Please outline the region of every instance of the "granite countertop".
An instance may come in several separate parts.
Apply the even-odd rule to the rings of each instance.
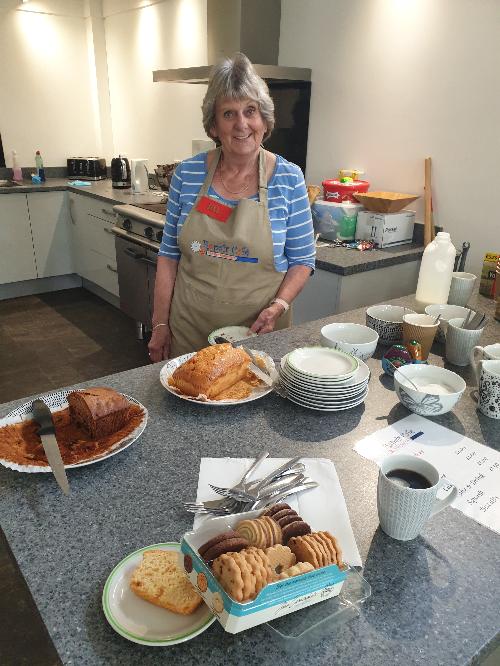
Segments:
[[[319,241],[317,249],[316,268],[343,276],[347,276],[393,265],[420,260],[424,250],[422,243],[414,243],[388,248],[361,252],[340,247],[329,246],[323,241]],[[126,204],[159,203],[161,190],[140,194],[133,194],[131,189],[123,190],[112,188],[110,179],[91,182],[90,187],[77,187],[68,185],[69,178],[47,178],[44,184],[36,185],[27,182],[21,186],[6,188],[0,188],[0,194],[28,193],[46,191],[57,191],[66,190],[101,200],[113,204]],[[157,220],[157,215],[153,213],[145,213],[152,216]],[[418,230],[423,225],[415,225]]]
[[[140,400],[149,409],[149,422],[141,438],[125,451],[102,462],[68,471],[72,494],[64,498],[50,474],[24,474],[0,468],[2,527],[63,663],[85,665],[123,664],[144,666],[158,663],[209,664],[336,664],[361,666],[410,664],[457,665],[472,663],[498,644],[500,610],[498,556],[499,536],[450,507],[430,519],[422,535],[410,542],[397,542],[379,529],[376,504],[377,466],[353,452],[353,444],[368,434],[408,415],[408,411],[398,402],[391,380],[381,372],[381,347],[368,363],[371,369],[370,392],[364,404],[346,412],[326,414],[303,409],[274,394],[244,405],[214,409],[180,400],[163,389],[158,377],[161,364],[143,367],[80,385],[107,384]],[[181,509],[180,500],[195,498],[201,456],[253,457],[265,446],[273,457],[326,457],[335,463],[372,594],[359,615],[318,643],[288,655],[271,641],[264,625],[236,635],[226,634],[217,622],[194,640],[163,650],[137,645],[117,635],[105,620],[101,606],[102,588],[113,567],[130,552],[149,544],[178,539],[192,526],[192,517]],[[479,415],[472,398],[472,370],[453,368],[467,380],[467,390],[452,413],[435,418],[439,423],[498,449],[500,422]],[[298,346],[318,343],[321,325],[331,321],[364,322],[364,308],[257,338],[251,344],[276,358]],[[483,345],[500,339],[500,324],[491,320],[482,336]],[[493,302],[477,295],[471,305],[492,315]],[[443,346],[435,345],[430,361],[443,366]],[[26,400],[0,405],[0,417]],[[411,308],[412,298],[394,300]],[[35,659],[38,666],[50,663]]]

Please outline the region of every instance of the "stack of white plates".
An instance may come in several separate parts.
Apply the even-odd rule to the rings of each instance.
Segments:
[[[361,360],[339,350],[321,347],[307,347],[294,350],[282,358],[280,370],[280,382],[290,400],[295,403],[308,408],[323,411],[338,411],[352,408],[362,403],[368,393],[368,384],[370,373],[368,366]]]

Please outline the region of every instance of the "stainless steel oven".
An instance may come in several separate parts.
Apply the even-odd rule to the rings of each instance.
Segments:
[[[120,205],[113,208],[118,213],[117,222],[114,228],[120,299],[120,306],[121,310],[136,321],[138,338],[142,338],[145,330],[151,329],[154,300],[154,288],[156,273],[157,256],[163,231],[164,219],[158,214],[154,212],[146,212],[142,209],[131,205]]]

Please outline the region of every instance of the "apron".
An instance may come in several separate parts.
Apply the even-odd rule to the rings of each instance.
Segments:
[[[260,148],[259,161],[259,201],[244,198],[234,207],[226,221],[222,222],[196,209],[202,197],[206,197],[221,155],[220,147],[216,153],[203,185],[179,235],[179,248],[181,253],[171,306],[169,320],[172,337],[170,356],[174,357],[206,347],[208,343],[207,336],[215,329],[230,325],[251,326],[259,314],[276,295],[285,275],[275,269],[272,233],[268,210],[267,185],[264,150]],[[276,323],[275,331],[291,325],[291,310],[281,315]]]

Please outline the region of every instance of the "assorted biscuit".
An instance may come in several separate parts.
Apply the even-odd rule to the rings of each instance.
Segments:
[[[240,603],[253,600],[267,584],[293,577],[333,564],[343,568],[342,553],[336,538],[327,531],[312,532],[310,527],[288,504],[277,504],[266,509],[258,518],[241,520],[232,530],[219,534],[200,546],[199,553],[227,594]]]

